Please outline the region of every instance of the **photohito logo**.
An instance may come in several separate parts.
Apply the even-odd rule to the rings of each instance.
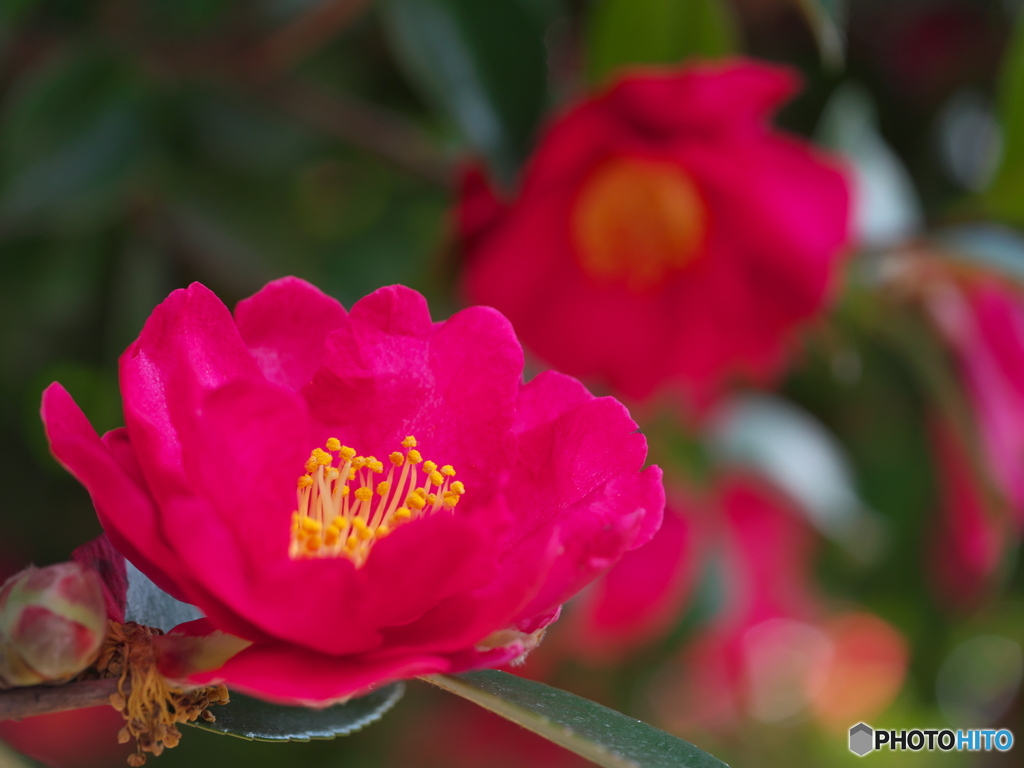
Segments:
[[[1008,751],[1014,744],[1014,735],[1009,729],[977,729],[952,731],[948,729],[876,730],[864,723],[859,723],[849,728],[849,740],[848,744],[850,751],[862,757],[873,751],[882,749],[919,751],[923,750],[960,751]]]

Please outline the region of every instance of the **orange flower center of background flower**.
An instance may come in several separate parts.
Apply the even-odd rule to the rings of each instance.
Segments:
[[[571,232],[579,263],[585,272],[600,284],[625,283],[630,290],[642,291],[658,286],[672,273],[687,267],[700,257],[707,229],[707,208],[693,179],[675,164],[665,161],[634,158],[614,158],[605,162],[594,171],[583,185],[572,213]]]
[[[335,438],[327,440],[326,449],[314,448],[305,466],[306,473],[298,478],[297,509],[292,516],[290,555],[293,559],[307,557],[346,557],[360,567],[365,562],[375,542],[389,535],[396,527],[414,519],[454,508],[465,491],[463,483],[454,479],[456,472],[451,465],[438,466],[435,462],[423,459],[416,447],[416,437],[408,436],[400,443],[407,451],[391,453],[388,459],[390,467],[384,479],[385,464],[372,456],[361,456]],[[424,484],[419,485],[421,471]]]

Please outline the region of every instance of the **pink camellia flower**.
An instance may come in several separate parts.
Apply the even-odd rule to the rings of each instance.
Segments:
[[[952,427],[936,418],[930,431],[940,497],[940,519],[931,527],[930,558],[929,563],[933,585],[943,605],[962,609],[976,607],[992,589],[1002,563],[1004,550],[1011,541],[1009,520],[994,509],[986,495],[979,466],[973,466],[965,447]]]
[[[897,631],[877,617],[857,611],[832,618],[813,586],[812,559],[816,549],[813,531],[792,501],[762,480],[734,474],[720,480],[717,502],[721,508],[720,551],[715,557],[729,597],[723,609],[653,681],[652,699],[661,721],[671,729],[684,732],[698,726],[714,729],[731,729],[747,718],[771,723],[810,713],[829,729],[877,714],[891,702],[902,685],[907,659],[906,643]]]
[[[286,277],[239,304],[233,316],[209,290],[198,284],[175,292],[152,313],[140,336],[121,357],[120,376],[126,426],[99,438],[65,390],[55,383],[44,393],[42,413],[53,452],[89,489],[109,540],[137,567],[171,595],[199,607],[207,617],[178,627],[172,635],[240,637],[228,660],[167,653],[163,671],[194,683],[225,682],[233,688],[279,702],[322,703],[341,699],[383,682],[424,674],[499,665],[528,651],[564,601],[632,548],[647,542],[660,523],[665,498],[656,466],[642,471],[647,443],[622,405],[611,398],[594,398],[575,379],[549,372],[522,384],[522,351],[507,321],[493,309],[474,306],[442,322],[432,322],[424,298],[406,287],[385,287],[356,303],[350,311],[302,280]]]
[[[936,284],[928,295],[930,309],[956,355],[975,416],[986,461],[996,482],[1013,507],[1017,531],[1024,529],[1024,294],[992,276],[972,274],[957,281],[945,280]]]
[[[788,69],[737,59],[667,70],[642,70],[627,74],[605,91],[573,107],[551,125],[525,172],[515,201],[505,207],[476,170],[466,176],[456,219],[468,254],[464,288],[473,301],[494,306],[509,317],[525,345],[546,362],[572,375],[598,377],[629,397],[643,399],[665,384],[677,385],[702,401],[734,373],[764,381],[779,373],[794,329],[822,309],[849,235],[849,190],[836,161],[797,139],[770,129],[766,119],[797,89],[797,77]]]

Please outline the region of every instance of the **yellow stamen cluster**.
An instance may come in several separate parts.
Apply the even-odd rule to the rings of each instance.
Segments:
[[[292,558],[311,557],[347,557],[360,567],[365,562],[375,541],[385,537],[406,521],[454,508],[465,491],[464,483],[453,479],[456,473],[451,464],[438,467],[437,463],[422,458],[415,437],[409,435],[401,443],[406,452],[393,452],[388,457],[390,466],[385,477],[375,479],[374,475],[384,475],[385,464],[372,456],[362,456],[336,438],[327,439],[325,449],[315,447],[305,465],[306,473],[297,479],[297,508],[292,517],[290,553]],[[420,486],[420,470],[426,474]]]

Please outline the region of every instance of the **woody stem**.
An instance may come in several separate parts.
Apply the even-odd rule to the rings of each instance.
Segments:
[[[110,696],[117,691],[118,680],[114,679],[104,679],[69,683],[56,686],[41,685],[0,691],[0,721],[9,720],[17,720],[32,716],[97,706],[110,705]]]

